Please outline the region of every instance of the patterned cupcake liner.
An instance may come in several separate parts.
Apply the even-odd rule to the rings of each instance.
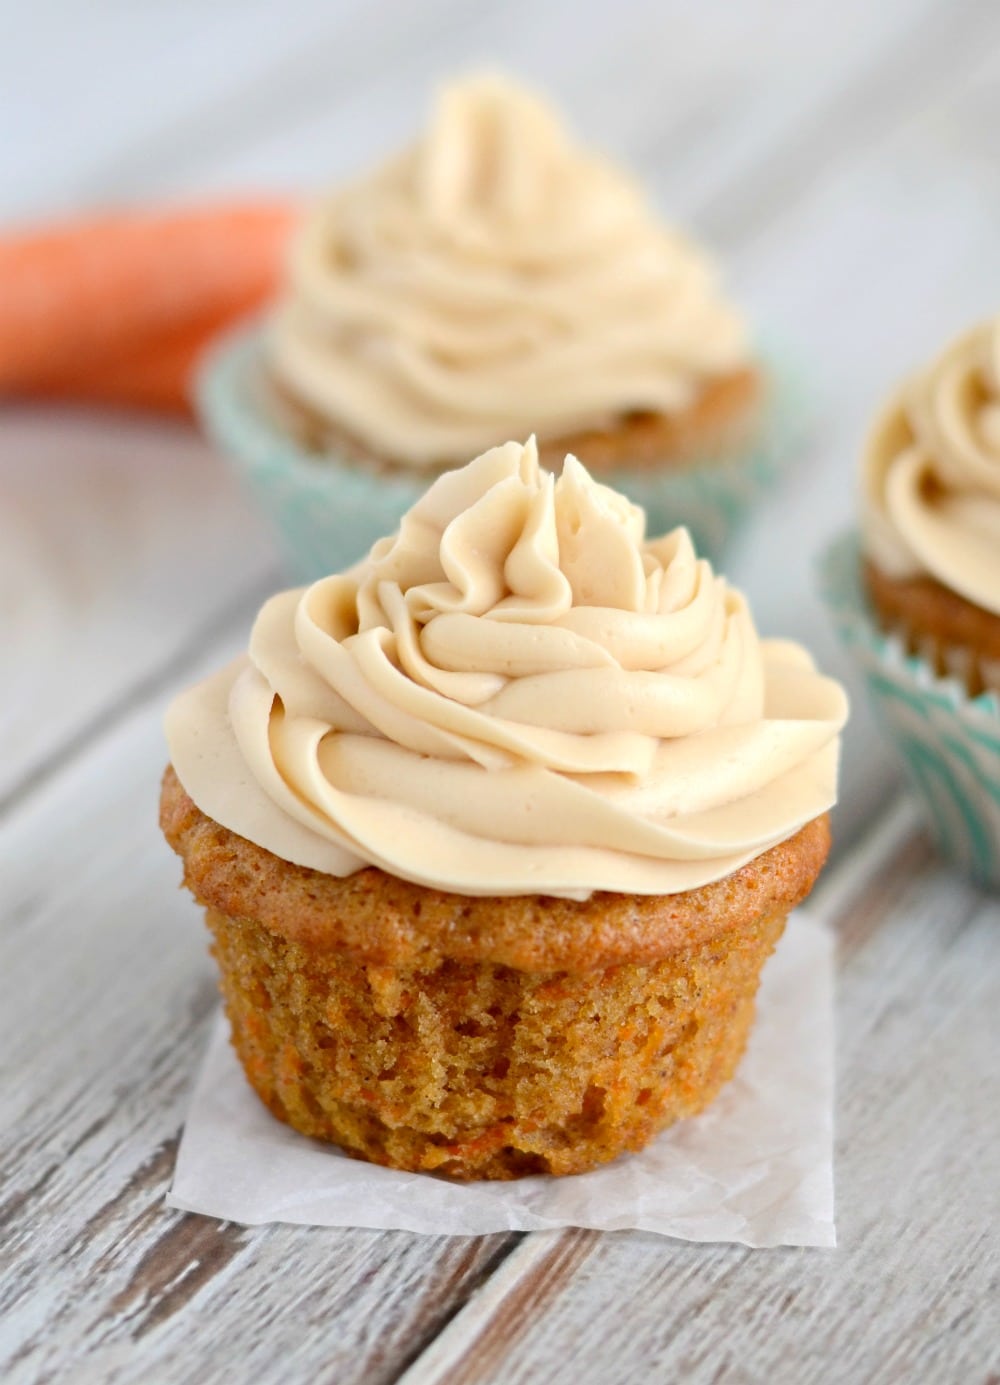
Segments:
[[[426,475],[380,472],[326,453],[318,459],[283,428],[265,388],[261,325],[257,323],[225,338],[206,358],[196,380],[196,403],[206,432],[241,475],[274,528],[289,570],[298,580],[309,581],[360,559],[375,540],[390,532],[430,482]],[[769,361],[770,396],[764,424],[756,441],[739,456],[675,470],[615,472],[614,484],[647,510],[650,534],[659,534],[682,523],[689,527],[699,552],[717,563],[729,540],[753,505],[773,486],[782,469],[804,440],[807,414],[797,376]]]
[[[909,653],[899,636],[880,631],[861,586],[862,557],[859,537],[853,533],[839,537],[820,558],[821,592],[837,630],[862,671],[878,719],[899,750],[910,781],[921,802],[932,833],[943,855],[978,882],[991,890],[1000,890],[1000,700],[993,691],[970,697],[960,677],[938,675],[926,659]]]
[[[281,424],[265,386],[261,325],[257,323],[225,336],[204,358],[195,380],[195,403],[205,432],[244,481],[273,530],[289,572],[296,581],[308,582],[343,568],[364,556],[375,541],[397,529],[400,518],[422,494],[428,478],[369,470],[325,454],[321,460],[305,449]]]

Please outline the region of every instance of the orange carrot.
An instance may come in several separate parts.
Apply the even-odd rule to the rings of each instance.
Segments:
[[[190,389],[191,377],[198,360],[207,347],[230,322],[228,315],[221,317],[214,314],[176,330],[139,339],[97,355],[74,366],[41,373],[17,392],[20,398],[98,404],[188,415],[191,411]]]
[[[63,392],[72,397],[115,398],[119,390],[127,401],[179,406],[188,369],[197,352],[191,344],[199,331],[202,343],[223,326],[264,301],[274,292],[295,211],[284,203],[260,203],[167,212],[113,214],[72,222],[52,229],[0,235],[0,394],[52,394]]]
[[[200,332],[193,342],[185,333],[165,342],[154,339],[152,345],[102,359],[94,366],[47,376],[36,380],[19,392],[19,398],[117,406],[184,415],[191,413],[188,384],[196,359],[206,344]]]
[[[494,1152],[502,1147],[510,1138],[510,1125],[504,1122],[500,1122],[484,1130],[485,1131],[469,1140],[443,1146],[446,1156],[463,1159],[473,1158]]]

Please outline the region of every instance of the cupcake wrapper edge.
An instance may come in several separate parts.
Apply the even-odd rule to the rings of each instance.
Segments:
[[[899,751],[910,781],[922,803],[932,833],[943,854],[981,884],[1000,889],[1000,701],[992,691],[971,698],[958,678],[939,676],[925,659],[907,653],[899,636],[883,634],[870,613],[861,584],[861,551],[858,537],[853,533],[834,541],[820,562],[821,593],[839,634],[862,671],[878,719]]]
[[[290,571],[301,580],[311,580],[361,558],[375,540],[392,531],[432,478],[374,471],[327,454],[319,465],[269,417],[258,383],[263,328],[258,320],[225,336],[206,354],[194,385],[198,411],[206,432],[239,471],[273,526]],[[609,480],[647,510],[649,534],[660,534],[682,523],[689,528],[698,551],[716,564],[750,509],[771,489],[804,440],[808,415],[806,395],[798,376],[781,355],[764,357],[770,386],[762,424],[753,444],[735,456],[682,467],[636,470],[619,468]]]

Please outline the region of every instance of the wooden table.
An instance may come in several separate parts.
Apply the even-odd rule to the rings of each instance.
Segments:
[[[155,825],[163,707],[172,693],[241,645],[258,602],[282,581],[271,540],[219,462],[187,428],[127,418],[7,408],[0,423],[0,589],[3,613],[0,783],[4,960],[0,983],[0,1378],[16,1381],[352,1382],[889,1381],[996,1382],[1000,1368],[1000,1078],[1000,908],[949,873],[932,855],[813,593],[812,562],[825,537],[850,519],[862,427],[888,383],[968,321],[1000,305],[1000,14],[990,0],[841,0],[841,4],[516,3],[247,1],[207,6],[82,7],[65,0],[8,14],[0,60],[0,216],[12,219],[97,203],[241,187],[309,187],[359,167],[403,137],[420,114],[430,80],[487,55],[552,89],[583,132],[635,163],[664,207],[718,247],[734,291],[811,372],[818,406],[815,438],[797,471],[733,555],[729,571],[750,592],[763,630],[802,638],[858,695],[846,745],[837,852],[816,900],[839,932],[837,1174],[840,1249],[760,1251],[587,1231],[445,1239],[395,1233],[238,1227],[163,1207],[188,1096],[217,999],[201,926]]]

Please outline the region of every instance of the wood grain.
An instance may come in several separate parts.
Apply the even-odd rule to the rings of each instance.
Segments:
[[[0,813],[42,768],[55,773],[61,760],[107,728],[133,705],[148,703],[162,680],[233,628],[248,628],[255,609],[280,580],[272,540],[223,465],[186,425],[156,424],[125,416],[17,409],[4,418],[0,435],[0,600],[5,638],[0,649],[0,675],[5,693],[0,701]]]

